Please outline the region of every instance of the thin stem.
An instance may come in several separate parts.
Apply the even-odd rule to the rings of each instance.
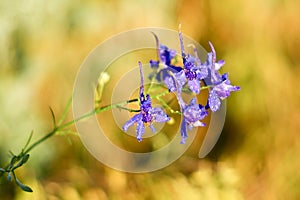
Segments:
[[[136,102],[139,100],[137,99],[133,99],[114,104],[108,105],[98,108],[96,108],[90,112],[85,114],[80,117],[65,123],[65,124],[59,126],[54,128],[53,130],[40,139],[34,143],[29,147],[25,150],[24,150],[23,154],[27,154],[28,153],[34,148],[41,143],[49,138],[53,135],[58,131],[62,130],[67,127],[72,125],[77,122],[88,117],[92,116],[92,115],[100,113],[104,111],[109,110],[113,108],[117,108],[121,107],[121,106],[129,103]]]
[[[53,135],[57,132],[57,128],[54,128],[51,132],[46,135],[34,143],[27,149],[23,152],[23,154],[27,154],[28,153],[35,147],[39,144],[41,143]]]
[[[12,171],[11,169],[13,168],[15,164],[25,157],[30,151],[43,142],[54,135],[56,133],[74,124],[79,121],[87,118],[93,115],[109,110],[113,108],[119,108],[127,110],[131,112],[138,112],[138,110],[133,110],[122,106],[133,102],[137,102],[140,100],[137,98],[134,99],[132,99],[117,103],[104,106],[96,108],[89,112],[75,119],[70,121],[63,124],[61,124],[65,118],[70,107],[70,100],[68,103],[60,119],[58,125],[54,126],[53,130],[48,133],[44,136],[32,144],[28,147],[31,137],[31,135],[28,141],[25,146],[22,150],[18,155],[13,155],[13,156],[10,162],[5,168],[1,168],[0,175],[1,176],[3,175],[5,171],[8,172]],[[152,97],[161,101],[160,97],[161,97],[171,92],[168,91],[160,93]],[[23,187],[27,190],[26,186]]]
[[[200,89],[202,90],[212,88],[214,86],[212,85],[205,85],[207,86],[202,86]]]
[[[160,101],[163,105],[163,106],[169,110],[172,114],[181,114],[181,112],[180,111],[176,111],[171,108],[164,100],[159,97],[155,98]]]
[[[58,125],[57,123],[58,126],[62,124],[66,117],[71,105],[72,101],[72,97],[69,98],[71,99],[69,99],[67,104],[64,110],[60,119],[59,120]]]
[[[117,106],[117,108],[129,111],[130,112],[139,112],[142,110],[137,110],[124,107],[120,106]]]

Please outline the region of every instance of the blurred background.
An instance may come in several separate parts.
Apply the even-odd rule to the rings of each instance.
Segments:
[[[204,47],[209,50],[208,41],[212,41],[216,49],[218,59],[225,59],[226,63],[222,72],[229,71],[232,84],[241,86],[241,91],[232,94],[228,100],[226,123],[220,139],[212,152],[204,159],[197,159],[197,144],[192,146],[186,154],[170,166],[156,172],[144,174],[129,174],[119,172],[104,166],[89,154],[76,134],[68,134],[55,136],[32,151],[29,162],[15,172],[22,182],[32,187],[34,193],[25,193],[4,177],[0,178],[0,199],[36,199],[40,200],[73,199],[223,199],[300,199],[300,180],[299,167],[300,144],[298,133],[300,126],[300,90],[296,88],[299,84],[300,62],[299,52],[300,46],[300,1],[292,0],[241,1],[236,0],[216,1],[187,0],[141,1],[127,0],[121,1],[87,0],[89,1],[69,0],[36,1],[32,0],[0,0],[0,156],[1,168],[9,161],[9,150],[15,153],[21,151],[31,131],[34,130],[33,141],[39,138],[52,129],[49,105],[59,117],[71,94],[77,71],[84,59],[95,46],[109,37],[122,31],[146,26],[167,28],[177,30],[178,24],[182,23],[182,32],[198,41]],[[67,119],[73,119],[71,113]]]

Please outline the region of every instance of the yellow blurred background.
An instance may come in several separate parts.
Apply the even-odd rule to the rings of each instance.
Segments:
[[[212,41],[216,49],[218,59],[225,59],[226,63],[222,72],[229,71],[232,84],[241,86],[241,91],[232,94],[228,100],[226,123],[220,139],[212,152],[204,159],[199,160],[195,155],[193,148],[177,161],[167,168],[149,174],[129,174],[119,172],[104,166],[90,155],[75,134],[60,135],[52,138],[32,151],[30,160],[23,168],[16,171],[19,178],[33,189],[34,193],[25,193],[2,177],[0,181],[0,199],[35,199],[40,200],[73,199],[220,199],[300,199],[300,180],[299,167],[300,143],[298,133],[300,126],[300,95],[298,74],[300,65],[299,51],[300,47],[300,1],[292,0],[273,0],[255,1],[229,0],[224,1],[176,0],[153,1],[115,0],[111,1],[97,0],[82,1],[76,0],[29,1],[13,0],[1,0],[0,5],[0,165],[5,165],[9,158],[8,150],[18,153],[23,146],[31,130],[34,130],[34,141],[51,129],[51,117],[48,107],[49,105],[59,117],[72,92],[73,84],[80,65],[91,50],[107,38],[122,31],[140,27],[158,27],[176,29],[181,22],[183,33],[192,37],[209,50],[208,41]]]

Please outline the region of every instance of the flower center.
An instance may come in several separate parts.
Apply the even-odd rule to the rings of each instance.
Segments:
[[[185,75],[188,80],[194,80],[196,77],[196,73],[193,71],[188,69],[184,69]]]

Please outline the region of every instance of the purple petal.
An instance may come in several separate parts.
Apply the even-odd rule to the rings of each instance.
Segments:
[[[181,25],[179,25],[179,37],[180,41],[181,51],[182,57],[185,57],[184,47],[183,38],[181,30]]]
[[[193,92],[197,94],[201,93],[200,92],[200,82],[196,79],[192,80],[189,80],[188,83],[189,89]]]
[[[212,111],[213,112],[217,111],[220,108],[221,102],[218,96],[214,90],[214,89],[209,92],[209,97],[208,101],[210,108]]]
[[[144,99],[144,79],[142,69],[142,64],[139,60],[138,65],[139,63],[140,75],[141,80],[140,85],[140,100],[143,101]]]
[[[157,107],[155,109],[154,107],[151,111],[151,114],[154,118],[155,121],[161,123],[169,121],[171,119],[168,116],[161,108]]]
[[[216,61],[216,53],[214,47],[210,41],[209,42],[209,46],[211,47],[212,59],[212,64],[214,67],[214,65]]]
[[[169,64],[170,66],[171,61],[176,55],[176,51],[168,48],[168,47],[164,45],[160,45],[159,50],[159,54],[161,62],[168,66]]]
[[[173,77],[169,76],[167,76],[164,80],[164,81],[168,88],[170,92],[174,92],[176,89],[175,83],[173,79]]]
[[[157,132],[156,131],[155,127],[151,124],[149,126],[153,133]]]
[[[228,80],[226,80],[221,83],[221,84],[214,86],[214,89],[213,89],[215,92],[219,97],[219,98],[223,99],[227,98],[230,94],[230,92],[236,91],[241,89],[240,88],[239,86],[234,86],[230,85],[230,81]]]
[[[150,67],[154,69],[158,69],[159,65],[159,61],[155,61],[151,60],[150,60],[149,64],[150,62]]]
[[[195,97],[190,100],[190,105],[195,106],[197,103],[197,101]]]
[[[137,123],[136,131],[137,133],[137,139],[140,143],[142,140],[142,136],[144,133],[144,124],[142,120],[139,120]]]
[[[187,126],[186,128],[187,124],[185,118],[184,118],[181,124],[181,135],[182,139],[180,143],[183,144],[185,144],[186,140],[187,136],[188,138],[187,131]]]
[[[202,126],[200,127],[206,126],[206,124],[198,120],[199,121],[197,121],[190,125],[193,127],[197,127]]]
[[[138,121],[142,119],[142,114],[140,113],[133,116],[133,117],[124,124],[122,128],[123,130],[123,131],[127,132],[128,128]]]
[[[189,54],[188,55],[186,59],[184,59],[184,68],[188,70],[189,70],[195,66],[194,62],[195,64],[195,58]]]
[[[215,70],[219,70],[225,63],[225,61],[223,60],[219,60],[219,61],[215,63]]]
[[[187,81],[184,71],[183,70],[179,72],[173,75],[175,75],[175,78],[177,82],[179,85],[178,87],[182,87],[186,82]]]
[[[208,69],[206,65],[201,64],[197,66],[197,68],[196,72],[197,78],[198,80],[203,79],[205,79],[208,75]]]
[[[190,124],[192,124],[196,122],[205,118],[208,114],[204,107],[200,108],[198,104],[196,104],[196,100],[194,97],[191,101],[191,103],[184,109],[183,114],[187,123]]]

